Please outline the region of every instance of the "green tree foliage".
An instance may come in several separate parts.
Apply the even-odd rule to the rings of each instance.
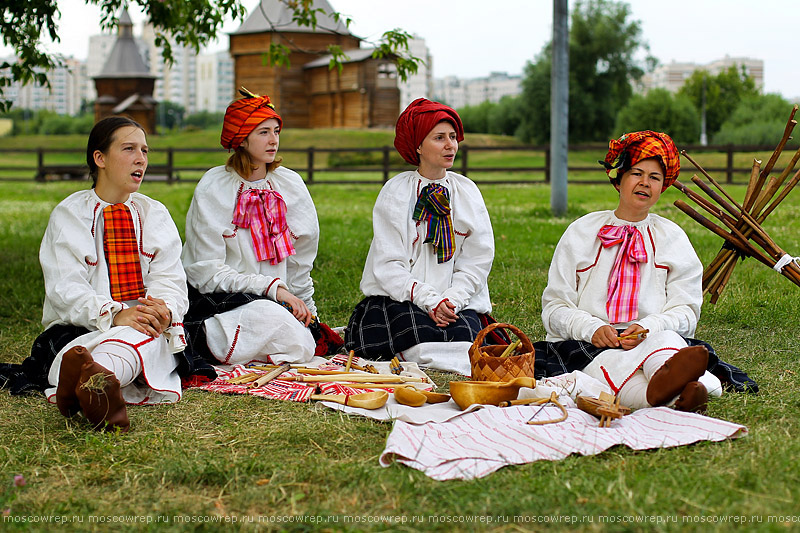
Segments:
[[[526,65],[522,83],[523,91],[521,98],[521,121],[518,131],[519,138],[526,142],[532,142],[538,144],[548,143],[550,139],[551,85],[551,69],[552,65],[551,46],[547,45],[543,51],[538,54],[535,62]],[[574,111],[570,101],[570,127],[574,124],[573,119]]]
[[[60,16],[56,0],[27,0],[23,1],[3,2],[0,6],[0,29],[4,43],[14,49],[20,61],[0,64],[0,70],[6,69],[0,77],[0,110],[10,108],[10,102],[3,99],[2,89],[16,80],[25,83],[34,82],[43,85],[47,84],[47,71],[62,64],[62,57],[46,52],[41,45],[44,35],[57,44],[60,40],[57,20]],[[171,63],[172,51],[166,35],[170,34],[177,43],[198,49],[213,39],[227,15],[242,20],[246,12],[239,0],[85,0],[90,4],[98,5],[101,10],[101,29],[112,29],[122,5],[138,4],[153,24],[156,34],[156,45],[162,47],[165,60]]]
[[[11,135],[55,135],[78,134],[89,134],[94,124],[94,113],[84,113],[77,116],[69,116],[61,115],[49,110],[34,110],[19,108],[15,108],[6,113],[0,114],[0,118],[12,119],[12,125]]]
[[[240,0],[84,0],[89,4],[98,5],[101,10],[101,28],[107,30],[114,28],[122,5],[139,5],[152,24],[156,35],[155,44],[162,49],[163,56],[168,65],[173,61],[169,36],[178,44],[198,50],[216,37],[226,17],[244,20],[247,11]],[[46,37],[56,43],[60,41],[57,21],[60,16],[56,0],[13,0],[0,2],[0,33],[4,44],[13,48],[20,61],[0,62],[0,112],[9,110],[12,103],[4,98],[4,88],[14,82],[48,84],[47,71],[63,64],[61,56],[49,53],[42,48],[42,39]],[[403,79],[416,72],[421,60],[408,54],[408,41],[411,35],[399,29],[386,31],[375,45],[374,57],[391,57],[397,66],[398,75]],[[321,8],[314,8],[314,0],[278,0],[292,10],[294,19],[300,25],[315,28]],[[292,46],[271,44],[271,48],[265,52],[267,59],[279,65],[287,65]],[[332,55],[331,68],[339,67],[346,57],[335,44],[328,50]],[[349,25],[351,20],[334,11],[332,17]]]
[[[194,113],[185,117],[183,124],[186,129],[193,129],[200,130],[212,127],[218,128],[223,121],[224,113],[219,112],[199,111],[201,112]]]
[[[159,103],[157,111],[157,127],[171,130],[182,127],[185,113],[185,108],[179,104],[168,101],[163,101]]]
[[[521,97],[505,96],[490,111],[488,118],[488,132],[494,134],[506,135],[511,136],[515,135],[520,126],[522,119],[520,108]]]
[[[630,5],[612,0],[585,0],[577,2],[571,16],[569,43],[569,119],[570,141],[606,140],[612,133],[617,113],[629,100],[633,92],[631,82],[640,78],[645,72],[635,58],[639,51],[649,49],[642,36],[639,21],[630,20]],[[550,139],[550,98],[552,50],[548,43],[533,61],[527,64],[523,81],[523,111],[518,135],[526,142],[545,143]]]
[[[486,133],[511,136],[515,135],[521,123],[520,98],[507,96],[501,99],[499,103],[485,102],[475,106],[466,106],[458,110],[466,133]]]
[[[670,135],[676,142],[688,144],[698,142],[700,134],[700,115],[687,97],[682,95],[673,96],[668,90],[659,88],[649,91],[647,95],[634,95],[625,107],[621,109],[617,116],[614,137],[618,137],[624,133],[642,130],[651,130],[664,132]]]
[[[706,131],[709,138],[713,137],[743,98],[750,96],[757,96],[759,92],[752,77],[748,76],[743,70],[739,70],[736,66],[732,66],[713,77],[708,71],[697,70],[686,81],[678,93],[687,96],[701,115],[703,108],[703,98],[705,94]]]
[[[713,144],[740,144],[773,145],[781,138],[791,109],[791,104],[781,96],[776,94],[746,96],[739,103],[712,139]]]
[[[489,114],[496,104],[487,101],[474,106],[466,106],[458,110],[459,115],[461,119],[466,133],[488,133],[489,129],[488,124]]]

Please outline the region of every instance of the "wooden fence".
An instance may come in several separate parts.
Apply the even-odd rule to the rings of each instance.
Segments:
[[[296,153],[294,164],[287,165],[303,176],[307,183],[331,184],[382,183],[395,174],[411,167],[403,166],[393,147],[385,146],[377,148],[281,148],[280,153],[284,158]],[[551,172],[549,146],[514,146],[492,147],[461,144],[453,170],[471,177],[476,183],[519,184],[549,183]],[[82,159],[84,151],[79,149],[14,149],[0,148],[0,180],[13,181],[35,180],[44,182],[68,179],[85,179],[88,173],[87,165],[75,162]],[[168,148],[161,150],[151,150],[151,159],[146,178],[171,183],[178,181],[195,181],[209,168],[224,161],[227,153],[220,149],[202,148]],[[741,153],[771,154],[773,146],[705,146],[693,145],[680,147],[691,154],[715,152],[724,156],[725,164],[705,167],[708,172],[719,179],[723,174],[725,183],[733,183],[735,174],[750,175],[750,166],[735,167],[734,154]],[[605,145],[570,145],[570,157],[584,153],[585,165],[569,165],[568,172],[572,183],[602,183],[599,164],[587,164],[594,157],[601,158],[605,152]],[[498,153],[503,155],[498,159],[525,159],[541,161],[541,164],[506,166],[499,164],[482,164],[481,160],[496,161]],[[197,158],[198,154],[210,154],[211,164],[177,164],[179,158]],[[331,154],[363,154],[350,160],[362,160],[362,163],[331,163]],[[591,173],[596,179],[571,179],[574,173]],[[12,159],[28,159],[27,164],[8,164]],[[684,173],[695,169],[684,160]],[[365,178],[343,178],[342,175],[361,175]],[[305,167],[296,163],[305,160]],[[333,178],[324,178],[325,174],[331,174]],[[697,157],[701,164],[704,158]],[[487,174],[495,177],[484,178]]]

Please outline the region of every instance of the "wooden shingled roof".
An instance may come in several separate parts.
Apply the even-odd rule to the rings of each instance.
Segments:
[[[133,37],[133,23],[126,9],[123,8],[119,18],[118,27],[118,37],[100,73],[94,78],[157,78],[149,70],[143,58]]]
[[[327,0],[313,0],[312,10],[322,9],[324,14],[318,12],[316,29],[306,26],[302,26],[293,21],[293,12],[284,3],[277,0],[261,0],[259,4],[254,7],[245,22],[233,33],[234,35],[277,31],[295,33],[331,33],[343,35],[351,35],[343,21],[336,21],[328,14],[334,11]]]

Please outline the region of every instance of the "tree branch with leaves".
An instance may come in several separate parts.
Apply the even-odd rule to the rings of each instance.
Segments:
[[[85,0],[87,4],[96,5],[101,9],[100,29],[110,30],[116,27],[120,10],[124,6],[138,5],[154,27],[156,37],[155,44],[162,49],[162,56],[167,64],[171,64],[173,58],[171,42],[199,50],[217,37],[225,20],[230,17],[234,20],[244,20],[247,12],[240,0]],[[9,111],[11,103],[5,96],[5,88],[16,82],[24,84],[33,83],[49,86],[48,72],[64,64],[64,56],[44,50],[43,41],[48,38],[55,43],[60,43],[58,22],[60,15],[56,0],[26,0],[5,2],[0,7],[0,31],[4,44],[13,49],[19,60],[0,63],[0,112]],[[413,37],[399,28],[384,33],[375,46],[373,57],[391,57],[397,66],[398,75],[404,80],[410,75],[416,73],[422,60],[409,54],[408,41]],[[326,13],[321,8],[314,8],[313,0],[278,0],[293,11],[293,19],[298,25],[316,28],[319,15]],[[266,52],[266,60],[276,65],[287,65],[291,46],[276,44]],[[328,49],[331,56],[330,68],[338,68],[349,59],[339,47],[334,45]],[[350,27],[351,19],[335,11],[326,14]]]
[[[396,28],[385,32],[377,42],[363,41],[374,47],[372,58],[388,58],[393,60],[396,66],[398,75],[404,82],[410,76],[418,72],[419,65],[425,62],[421,59],[410,54],[409,42],[413,37],[402,29]],[[337,33],[336,28],[328,28],[320,25],[320,17],[330,17],[334,22],[343,24],[349,29],[353,19],[335,11],[327,12],[321,8],[315,8],[313,0],[278,0],[293,10],[293,22],[301,26],[309,27],[315,30],[319,28],[332,33]],[[269,49],[265,54],[265,62],[272,66],[290,66],[289,54],[293,51],[312,53],[318,52],[304,49],[294,43],[291,39],[287,38],[290,46],[272,42]],[[327,48],[327,53],[332,56],[328,65],[331,70],[335,68],[341,71],[344,63],[350,59],[340,46],[331,43]],[[271,21],[260,2],[258,7],[273,32],[284,35],[275,22]]]

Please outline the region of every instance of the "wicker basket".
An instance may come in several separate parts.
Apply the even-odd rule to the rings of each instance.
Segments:
[[[527,336],[519,329],[513,325],[502,323],[492,323],[479,332],[469,351],[471,366],[471,379],[478,381],[509,381],[522,376],[534,377],[534,367],[535,355],[533,345]],[[514,333],[521,341],[521,346],[515,351],[516,355],[512,355],[505,357],[500,357],[509,345],[492,345],[482,346],[485,338],[488,333],[497,328],[507,329]]]

